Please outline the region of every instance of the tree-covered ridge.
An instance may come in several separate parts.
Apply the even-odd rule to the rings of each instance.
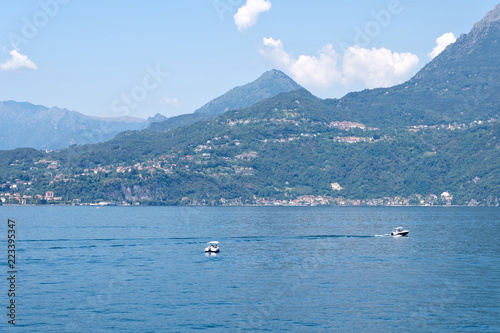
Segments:
[[[414,126],[405,129],[371,128],[360,123],[336,120],[310,106],[318,99],[303,91],[298,91],[291,100],[282,100],[278,103],[263,104],[247,109],[225,113],[209,122],[204,122],[163,133],[148,132],[124,132],[112,140],[102,144],[77,147],[47,154],[32,150],[25,150],[1,152],[3,190],[12,192],[8,185],[19,184],[17,189],[26,195],[53,192],[64,201],[92,202],[96,201],[135,202],[172,204],[209,203],[213,204],[274,202],[278,200],[297,200],[305,196],[324,198],[330,203],[352,200],[380,203],[393,203],[399,198],[405,198],[413,203],[440,204],[447,202],[440,195],[446,192],[451,193],[454,204],[496,205],[500,196],[498,185],[499,174],[500,148],[497,136],[500,131],[500,123],[496,121],[426,127]],[[278,104],[286,106],[278,110]],[[276,98],[287,98],[287,94]]]

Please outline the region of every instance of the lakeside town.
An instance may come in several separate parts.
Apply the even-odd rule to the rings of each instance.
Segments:
[[[173,175],[179,172],[190,172],[194,174],[214,178],[230,176],[250,177],[258,173],[250,162],[259,157],[259,153],[249,147],[245,149],[246,144],[239,139],[226,135],[214,137],[184,151],[172,152],[129,164],[122,163],[83,168],[68,168],[63,160],[47,151],[44,157],[30,161],[15,160],[9,165],[19,169],[19,179],[12,179],[0,185],[0,203],[5,205],[12,204],[18,205],[41,204],[88,205],[126,205],[163,204],[146,198],[136,197],[127,198],[123,201],[111,201],[105,198],[101,200],[67,197],[56,190],[58,183],[66,183],[71,187],[71,182],[106,181],[133,177],[142,180],[161,174]],[[318,206],[323,205],[346,206],[453,206],[453,196],[449,190],[441,193],[433,194],[387,197],[364,199],[345,198],[340,192],[343,188],[337,183],[331,183],[332,195],[307,195],[287,194],[285,198],[260,197],[246,198],[216,198],[201,200],[185,197],[169,204],[234,206],[243,205],[272,206]],[[454,124],[429,126],[425,125],[410,126],[407,131],[414,132],[425,130],[460,130],[496,121],[496,118],[485,121],[475,121],[469,124]],[[352,144],[389,139],[389,137],[354,136],[349,134],[345,136],[333,135],[322,139],[337,143]],[[338,129],[344,131],[359,130],[363,132],[380,130],[357,122],[342,121],[320,124],[325,127]],[[292,141],[321,136],[322,132],[305,132],[279,138],[272,137],[260,140],[261,144],[283,144]],[[225,126],[245,125],[257,120],[235,121],[228,120]],[[233,155],[220,155],[217,151],[230,148],[237,152]],[[284,118],[263,119],[267,122],[288,121],[294,122],[297,120]],[[472,199],[465,203],[470,206],[481,205],[476,200]],[[294,118],[298,116],[292,113],[286,117]],[[471,181],[476,183],[481,180],[476,177]],[[303,118],[298,122],[307,122]],[[436,152],[427,152],[428,155]]]
[[[253,200],[242,200],[241,198],[231,199],[220,198],[219,200],[192,200],[184,196],[179,204],[189,206],[453,206],[453,195],[448,192],[444,192],[439,196],[432,194],[424,196],[418,194],[407,197],[400,196],[361,200],[359,199],[349,199],[341,197],[306,195],[300,196],[294,199],[284,200],[269,198],[260,198],[254,196]],[[82,202],[78,199],[74,199],[69,201],[55,195],[54,191],[47,191],[43,194],[29,195],[22,195],[18,192],[0,192],[0,200],[2,205],[29,205],[36,204],[86,206],[126,206],[147,204],[149,203],[140,201],[128,202],[124,201],[120,202],[107,201],[89,202]],[[11,188],[16,189],[18,184],[3,184],[2,187],[11,186]],[[470,206],[478,206],[477,202],[472,201],[467,204]],[[333,183],[332,188],[339,187],[338,183]]]

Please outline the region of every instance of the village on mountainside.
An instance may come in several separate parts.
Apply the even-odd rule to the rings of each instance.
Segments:
[[[242,141],[226,136],[215,137],[193,148],[189,154],[173,153],[165,154],[131,165],[121,163],[117,165],[97,165],[92,168],[84,168],[81,172],[73,173],[62,167],[60,159],[53,158],[48,151],[46,156],[28,165],[22,165],[22,169],[30,169],[17,179],[0,184],[0,203],[5,204],[23,204],[120,205],[148,204],[147,200],[133,200],[113,201],[106,198],[90,201],[79,198],[69,198],[53,190],[51,186],[58,183],[69,183],[75,181],[106,181],[118,177],[137,177],[141,179],[157,173],[171,174],[181,171],[212,177],[232,176],[254,176],[257,170],[245,163],[259,157],[257,151],[249,151],[230,157],[223,157],[225,165],[211,166],[212,153],[221,147],[238,147],[242,145]],[[416,193],[412,195],[363,199],[346,198],[339,192],[344,188],[338,183],[331,183],[332,195],[293,195],[291,190],[284,188],[285,198],[260,197],[254,195],[252,199],[233,198],[201,199],[202,200],[184,197],[177,202],[182,205],[220,205],[224,206],[245,205],[274,206],[311,206],[324,205],[347,206],[420,206],[453,205],[453,195],[448,191],[440,193],[423,195]],[[430,126],[422,125],[407,127],[408,132],[417,132],[427,130],[462,130],[487,123],[495,122],[496,118],[485,121],[475,121],[469,124],[454,124]],[[334,136],[329,139],[334,142],[351,144],[384,140],[391,137],[354,136],[349,134],[345,136]],[[334,128],[348,132],[355,129],[364,131],[379,131],[379,128],[372,128],[356,122],[341,121],[322,125],[330,128]],[[262,143],[284,144],[292,141],[321,136],[322,133],[306,133],[279,138],[261,139]],[[245,121],[236,122],[228,121],[227,126],[245,125]],[[16,159],[10,166],[15,168],[18,163],[27,163]],[[474,199],[466,203],[470,206],[479,205]],[[45,186],[40,186],[40,178],[44,179]],[[285,120],[269,119],[273,122]],[[38,186],[34,185],[34,180],[38,182]]]

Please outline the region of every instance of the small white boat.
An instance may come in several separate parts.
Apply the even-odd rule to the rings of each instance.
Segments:
[[[209,245],[205,248],[205,252],[211,252],[216,253],[220,251],[218,244],[220,243],[217,241],[213,241],[206,243]]]
[[[410,232],[407,230],[403,230],[403,228],[401,227],[396,227],[398,228],[393,228],[395,229],[391,232],[391,236],[405,236]]]

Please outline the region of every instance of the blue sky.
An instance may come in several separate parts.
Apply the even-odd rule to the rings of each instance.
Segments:
[[[90,115],[106,117],[122,116],[145,117],[160,113],[168,117],[193,111],[207,102],[234,87],[252,81],[266,71],[275,68],[282,70],[317,96],[339,98],[351,91],[393,85],[405,81],[431,60],[430,54],[437,45],[438,37],[443,47],[468,31],[499,1],[360,0],[356,1],[242,0],[139,1],[125,0],[51,0],[25,1],[0,0],[0,100],[26,101],[47,106],[57,106]]]

